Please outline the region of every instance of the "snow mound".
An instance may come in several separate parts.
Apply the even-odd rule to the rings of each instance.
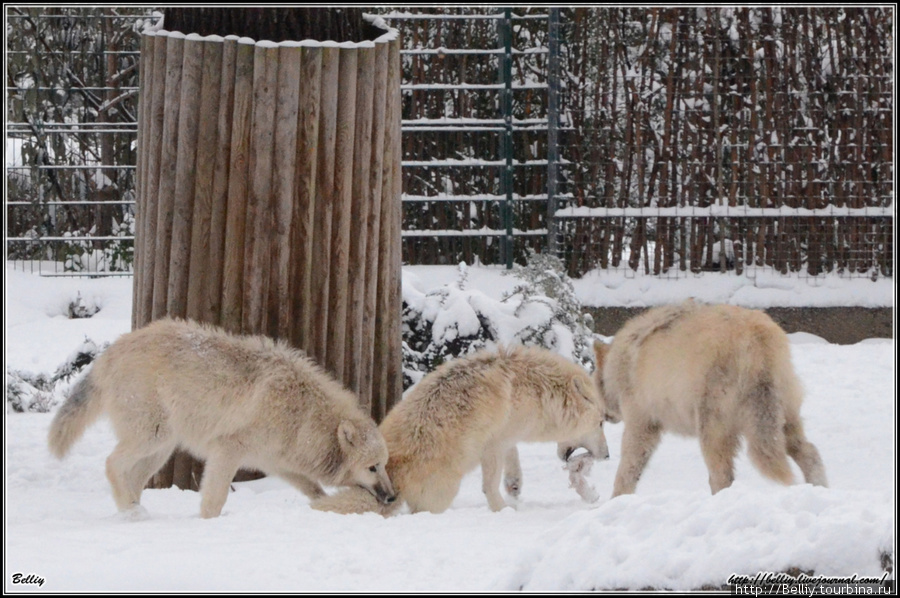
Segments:
[[[803,571],[812,576],[882,576],[881,554],[893,555],[893,504],[889,493],[831,490],[806,484],[782,488],[758,489],[738,482],[714,496],[705,492],[668,491],[645,496],[621,496],[594,509],[574,513],[543,534],[532,549],[522,552],[512,574],[498,584],[499,589],[534,591],[596,590],[649,588],[685,591],[707,587],[721,587],[732,574],[752,576],[759,572]]]

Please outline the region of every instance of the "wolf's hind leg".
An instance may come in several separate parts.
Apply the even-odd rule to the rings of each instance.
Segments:
[[[482,489],[488,501],[489,506],[492,511],[499,511],[508,505],[501,495],[499,489],[502,465],[502,460],[505,454],[502,448],[495,445],[489,445],[484,448],[481,460],[483,479]]]
[[[161,443],[137,444],[133,442],[120,441],[106,460],[106,473],[112,489],[114,499],[119,511],[126,511],[139,504],[142,492],[148,480],[165,463],[175,446]]]
[[[106,474],[112,490],[114,500],[119,511],[126,511],[138,505],[142,488],[135,491],[134,485],[129,482],[132,470],[136,462],[141,459],[141,455],[133,455],[135,448],[125,443],[120,442],[106,460]]]
[[[793,418],[788,416],[788,420],[784,427],[787,447],[787,452],[799,466],[806,482],[815,485],[826,487],[828,484],[824,466],[817,448],[810,442],[806,438],[798,416]]]
[[[506,451],[505,458],[503,476],[505,490],[509,496],[516,498],[520,495],[522,484],[522,473],[518,450],[515,445]]]
[[[139,497],[150,479],[166,462],[174,451],[175,446],[164,448],[153,454],[139,460],[133,467],[128,477],[129,488],[135,495]]]
[[[734,479],[734,459],[739,443],[737,432],[723,427],[721,422],[706,421],[700,420],[700,442],[702,454],[709,473],[709,484],[713,495],[723,489],[731,486]]]

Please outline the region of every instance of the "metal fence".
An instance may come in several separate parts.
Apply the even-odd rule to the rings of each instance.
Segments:
[[[89,273],[107,275],[130,275],[133,256],[137,78],[139,62],[139,29],[151,14],[147,9],[111,8],[5,7],[7,31],[6,211],[7,259],[49,275]]]
[[[567,126],[562,131],[562,189],[572,197],[556,214],[559,229],[555,240],[573,275],[596,267],[675,278],[708,270],[734,270],[751,276],[760,268],[809,278],[832,272],[847,277],[893,276],[893,10],[876,8],[660,8],[569,11],[563,20],[565,52],[580,51],[585,59],[560,58],[571,74],[561,100]]]
[[[796,276],[890,277],[893,273],[893,9],[884,8],[714,8],[506,9],[481,6],[474,8],[388,8],[378,10],[403,39],[403,260],[415,264],[474,262],[506,264],[525,259],[529,250],[551,251],[563,258],[572,276],[597,268],[638,276],[679,277],[715,270],[751,276],[761,268]],[[147,8],[7,8],[7,258],[50,274],[131,274],[139,28],[152,12]]]
[[[461,260],[511,264],[514,258],[523,256],[527,247],[541,247],[549,232],[544,223],[549,198],[547,184],[548,158],[546,149],[551,121],[545,104],[550,86],[545,76],[549,55],[546,39],[551,11],[547,9],[516,10],[482,6],[475,8],[419,8],[389,11],[381,16],[401,31],[403,67],[404,262],[413,263],[457,263]]]
[[[409,60],[404,63],[406,80],[422,81],[405,89],[404,122],[433,128],[473,121],[496,129],[428,136],[420,141],[405,132],[404,157],[407,167],[404,258],[410,263],[507,262],[524,259],[529,249],[556,253],[574,276],[596,268],[668,278],[730,270],[752,277],[759,268],[809,278],[832,272],[845,277],[893,276],[893,68],[891,46],[893,12],[882,9],[735,9],[703,8],[539,9],[490,12],[480,9],[443,9],[439,15],[400,13],[415,24],[402,26]],[[488,98],[482,86],[500,94]],[[451,60],[454,51],[467,59]],[[514,82],[503,94],[504,81]]]

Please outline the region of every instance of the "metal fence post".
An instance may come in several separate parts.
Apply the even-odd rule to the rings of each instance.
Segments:
[[[558,143],[559,123],[559,100],[560,80],[559,55],[560,51],[559,36],[559,8],[550,8],[548,29],[549,39],[548,84],[548,137],[547,141],[548,149],[547,217],[548,237],[548,250],[551,255],[559,256],[557,222],[555,216],[557,208],[559,151]]]
[[[502,65],[502,74],[504,85],[502,96],[502,110],[505,129],[503,148],[505,164],[502,168],[502,181],[503,191],[505,195],[503,211],[503,220],[506,233],[503,239],[503,257],[507,269],[511,269],[513,261],[513,225],[512,221],[513,181],[512,171],[513,167],[513,142],[512,138],[513,128],[512,101],[512,14],[510,8],[505,8],[504,13],[504,18],[501,23],[501,35],[504,46],[504,51]]]

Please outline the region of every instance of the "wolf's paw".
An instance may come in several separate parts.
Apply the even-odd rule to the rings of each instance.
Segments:
[[[115,517],[117,520],[132,522],[150,520],[151,516],[148,510],[139,504],[136,504],[125,510],[118,513]]]
[[[599,499],[599,495],[594,488],[588,481],[586,476],[588,475],[592,467],[594,461],[593,456],[588,452],[571,455],[567,461],[565,467],[569,474],[569,481],[570,487],[574,488],[581,498],[585,501],[591,503],[595,502]]]

